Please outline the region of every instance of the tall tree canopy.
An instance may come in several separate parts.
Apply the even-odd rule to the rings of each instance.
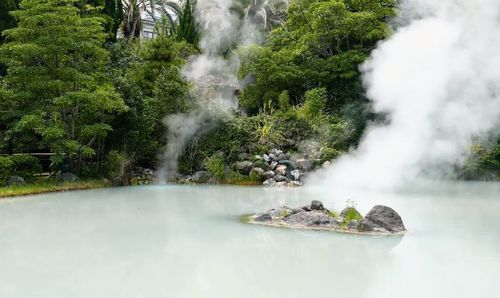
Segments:
[[[367,57],[378,41],[386,37],[390,31],[386,21],[394,15],[395,0],[304,0],[293,2],[289,7],[288,18],[283,27],[278,27],[271,32],[264,46],[255,46],[242,51],[242,60],[241,77],[249,79],[253,82],[243,91],[240,97],[242,106],[253,113],[268,102],[277,104],[279,96],[283,91],[287,91],[293,104],[300,104],[303,100],[304,91],[319,87],[326,88],[328,92],[328,107],[332,109],[346,102],[363,98],[363,91],[359,78],[359,66]]]
[[[13,124],[9,127],[11,136],[15,138],[17,134],[32,135],[39,148],[48,148],[55,153],[54,162],[62,162],[64,155],[77,167],[82,159],[96,155],[96,146],[112,129],[108,123],[112,115],[126,110],[127,107],[105,75],[103,69],[108,53],[102,46],[106,36],[102,24],[104,20],[91,14],[83,14],[75,4],[75,0],[23,0],[20,10],[12,13],[18,21],[18,27],[4,31],[9,42],[0,47],[0,57],[8,67],[8,73],[2,84],[1,96],[2,96],[1,120]]]
[[[199,38],[199,35],[196,26],[196,22],[194,16],[194,7],[191,2],[191,0],[186,0],[182,12],[179,16],[179,24],[177,30],[177,38],[180,40],[184,40],[189,43],[193,45],[197,46]]]

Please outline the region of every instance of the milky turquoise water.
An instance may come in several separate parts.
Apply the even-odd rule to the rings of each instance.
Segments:
[[[330,188],[271,189],[219,186],[152,186],[73,192],[0,200],[0,297],[13,298],[67,298],[90,297],[94,298],[163,297],[181,298],[312,297],[420,297],[482,297],[500,297],[500,184],[462,183],[436,186],[422,186],[395,192],[368,192]],[[388,204],[400,213],[409,231],[404,237],[380,237],[338,234],[326,232],[292,230],[243,224],[239,220],[240,215],[284,204],[291,206],[302,205],[313,199],[321,199],[328,208],[341,209],[348,198],[355,199],[361,212],[365,213],[375,204]]]

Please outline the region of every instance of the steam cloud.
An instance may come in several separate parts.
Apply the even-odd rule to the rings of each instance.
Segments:
[[[391,38],[381,43],[372,56],[362,67],[368,97],[373,100],[375,111],[387,114],[390,121],[389,125],[376,125],[369,128],[357,150],[339,159],[328,172],[326,181],[342,185],[382,188],[396,187],[420,178],[440,178],[450,176],[454,164],[463,163],[473,142],[485,138],[498,129],[500,114],[500,2],[496,0],[406,0],[401,5],[401,17],[395,21],[399,26]]]
[[[237,103],[234,98],[234,93],[239,87],[237,72],[240,64],[237,58],[229,54],[233,47],[240,45],[255,43],[259,40],[255,27],[250,21],[240,25],[240,19],[231,12],[232,0],[205,0],[197,1],[195,15],[201,35],[200,45],[201,54],[192,58],[184,68],[183,73],[186,79],[193,82],[195,96],[198,100],[199,109],[187,114],[177,114],[168,116],[164,122],[168,129],[168,143],[162,158],[163,165],[159,174],[159,182],[165,182],[174,176],[177,172],[179,158],[191,138],[206,133],[210,128],[210,118],[218,114],[228,114],[237,109]]]

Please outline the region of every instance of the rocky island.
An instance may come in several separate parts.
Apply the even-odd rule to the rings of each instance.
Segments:
[[[406,229],[400,216],[396,211],[389,207],[380,205],[374,206],[364,217],[358,212],[354,206],[349,206],[344,209],[338,214],[334,211],[326,209],[321,201],[313,200],[310,205],[297,208],[282,207],[275,209],[271,209],[265,212],[244,216],[244,220],[249,223],[254,224],[293,228],[330,231],[361,234],[404,234]]]

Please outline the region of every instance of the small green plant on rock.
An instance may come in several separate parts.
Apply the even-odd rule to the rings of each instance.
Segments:
[[[338,216],[336,212],[334,211],[328,210],[327,213],[327,215],[333,218],[337,218]]]

